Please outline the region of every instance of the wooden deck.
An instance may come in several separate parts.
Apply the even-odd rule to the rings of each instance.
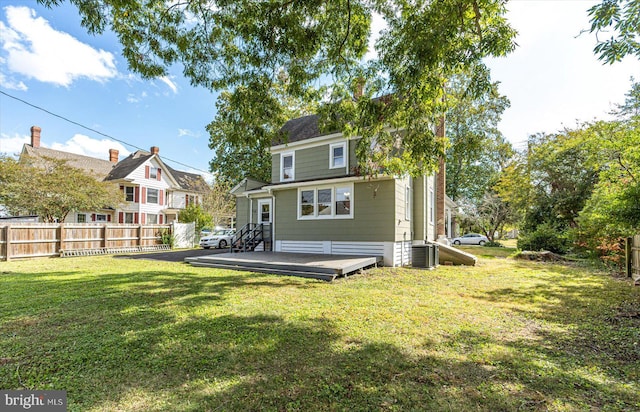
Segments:
[[[382,262],[382,257],[355,256],[313,254],[272,252],[249,252],[245,253],[229,253],[189,258],[184,260],[194,266],[219,268],[267,273],[314,278],[331,281],[340,276],[346,276],[365,268],[375,266]]]

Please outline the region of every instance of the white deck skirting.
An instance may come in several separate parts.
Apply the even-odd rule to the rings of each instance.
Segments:
[[[401,242],[359,242],[355,241],[351,242],[339,241],[310,241],[276,240],[274,252],[327,254],[340,255],[365,256],[379,256],[383,257],[385,266],[399,266],[411,264],[411,241]]]

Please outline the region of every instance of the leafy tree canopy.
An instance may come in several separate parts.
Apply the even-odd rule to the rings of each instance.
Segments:
[[[640,0],[603,0],[602,3],[596,5],[588,10],[591,24],[590,32],[607,38],[603,39],[598,38],[598,43],[594,49],[594,53],[598,55],[599,59],[611,64],[620,60],[629,55],[634,55],[640,59]]]
[[[65,161],[45,157],[39,158],[31,158],[24,155],[20,162],[10,157],[0,157],[0,201],[11,214],[27,213],[37,215],[46,222],[63,221],[70,212],[77,211],[89,211],[118,206],[124,199],[117,186],[110,182],[104,182],[82,170],[67,165]]]
[[[377,159],[376,165],[395,171],[417,174],[436,167],[438,156],[443,155],[444,144],[434,137],[434,119],[445,112],[442,99],[445,80],[469,67],[476,67],[472,81],[474,91],[482,90],[489,86],[489,75],[481,60],[488,56],[502,56],[513,50],[515,33],[504,17],[506,0],[414,0],[410,1],[366,0],[240,0],[190,0],[179,2],[164,0],[69,0],[80,12],[82,24],[91,33],[100,33],[109,27],[118,37],[131,70],[150,78],[165,75],[169,66],[181,63],[184,75],[194,84],[213,90],[226,90],[230,94],[227,99],[241,105],[244,111],[258,110],[264,113],[282,104],[273,98],[272,86],[281,70],[287,73],[290,80],[286,90],[287,95],[315,102],[328,101],[333,103],[325,112],[328,127],[338,125],[347,136],[362,135],[357,152],[360,162],[372,156]],[[365,61],[374,13],[382,16],[387,26],[375,44],[376,59]],[[270,144],[262,134],[237,144],[260,150]],[[401,144],[404,156],[394,161],[389,154]],[[353,89],[362,81],[363,96],[353,99]],[[38,0],[45,6],[59,5],[63,0]],[[384,126],[404,129],[402,134],[394,133]],[[384,102],[370,98],[388,95]],[[256,138],[261,144],[250,144]]]
[[[447,135],[449,142],[446,159],[447,169],[447,194],[454,200],[466,199],[477,205],[481,202],[487,192],[496,181],[500,172],[514,154],[514,150],[498,129],[498,124],[505,109],[509,107],[509,100],[498,92],[498,83],[492,83],[489,88],[480,94],[468,93],[468,87],[472,76],[463,74],[454,77],[447,85],[450,108],[447,113]]]

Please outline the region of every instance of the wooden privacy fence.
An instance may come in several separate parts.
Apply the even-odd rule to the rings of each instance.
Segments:
[[[130,248],[149,248],[161,243],[160,232],[171,229],[171,225],[105,224],[16,224],[12,225],[0,226],[0,259],[7,261],[14,258],[21,258],[55,256],[61,255],[61,252],[71,250],[112,250]]]
[[[632,277],[635,285],[640,285],[640,234],[637,235],[626,240],[626,266],[627,276]]]

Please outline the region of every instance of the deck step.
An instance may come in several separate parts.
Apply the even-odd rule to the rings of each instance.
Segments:
[[[327,281],[332,281],[339,275],[335,274],[324,273],[309,271],[301,271],[280,269],[265,267],[244,266],[209,262],[195,260],[191,261],[187,260],[192,266],[217,268],[222,269],[254,272],[301,277],[317,279]]]

